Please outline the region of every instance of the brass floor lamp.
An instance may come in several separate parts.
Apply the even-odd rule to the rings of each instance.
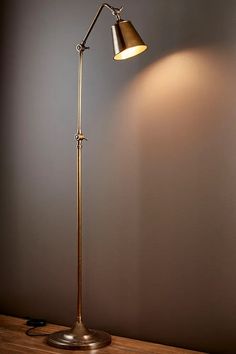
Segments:
[[[129,58],[141,53],[147,49],[147,47],[133,26],[130,21],[121,20],[120,14],[123,8],[116,8],[104,2],[100,7],[85,36],[81,43],[76,46],[77,51],[79,54],[78,79],[78,111],[77,132],[75,136],[77,143],[77,225],[78,247],[78,264],[77,311],[77,317],[75,323],[72,328],[64,331],[56,332],[48,336],[47,343],[53,346],[66,349],[81,349],[81,350],[101,348],[111,343],[111,335],[102,331],[88,329],[83,323],[82,318],[82,150],[83,140],[87,140],[82,131],[82,95],[83,55],[85,50],[90,48],[86,46],[86,42],[103,8],[108,8],[116,18],[116,22],[112,27],[112,33],[114,49],[114,60],[121,60]]]

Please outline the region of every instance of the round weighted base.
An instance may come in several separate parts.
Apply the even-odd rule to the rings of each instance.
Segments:
[[[73,328],[48,335],[47,342],[49,345],[64,349],[88,350],[101,348],[110,344],[111,342],[111,337],[109,334],[102,331],[88,329],[81,323],[76,322]]]

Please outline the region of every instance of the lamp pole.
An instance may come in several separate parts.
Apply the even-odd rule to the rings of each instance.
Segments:
[[[82,85],[83,63],[83,50],[80,50],[79,55],[80,60],[78,74],[78,111],[77,132],[75,137],[77,141],[77,235],[78,259],[78,267],[77,272],[78,276],[77,293],[77,320],[80,324],[82,321],[82,261],[82,242],[83,226],[82,203],[82,152],[83,142],[86,138],[84,136],[82,132]]]

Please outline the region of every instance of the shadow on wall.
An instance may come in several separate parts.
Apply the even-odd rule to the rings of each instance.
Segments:
[[[217,353],[235,353],[236,343],[234,333],[236,313],[236,295],[235,274],[236,260],[235,251],[236,247],[235,236],[236,196],[235,183],[236,169],[235,150],[236,120],[235,91],[236,87],[233,21],[236,17],[234,1],[179,1],[176,7],[169,1],[172,8],[161,6],[163,22],[158,21],[156,33],[162,33],[164,37],[152,38],[149,43],[157,43],[163,60],[154,63],[141,73],[127,88],[118,102],[120,133],[128,131],[130,136],[124,137],[123,150],[118,144],[116,149],[136,160],[136,175],[140,176],[137,187],[139,212],[137,223],[139,250],[139,305],[137,309],[140,317],[135,319],[139,326],[138,338]],[[136,151],[136,157],[129,155],[129,144],[133,144],[132,151]]]

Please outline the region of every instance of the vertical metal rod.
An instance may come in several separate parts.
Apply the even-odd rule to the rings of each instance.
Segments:
[[[78,276],[77,299],[77,320],[80,324],[82,321],[82,221],[83,223],[82,216],[82,145],[83,139],[80,139],[80,135],[82,135],[82,82],[83,76],[82,78],[83,68],[83,50],[81,50],[79,56],[78,79],[78,110],[77,133],[77,143],[78,141],[77,148],[77,225],[78,247],[78,270],[77,268]]]
[[[80,134],[82,133],[82,92],[83,74],[83,55],[84,51],[82,48],[79,52],[79,60],[78,79],[78,96],[79,94],[78,101],[78,114],[77,129],[77,133]]]

